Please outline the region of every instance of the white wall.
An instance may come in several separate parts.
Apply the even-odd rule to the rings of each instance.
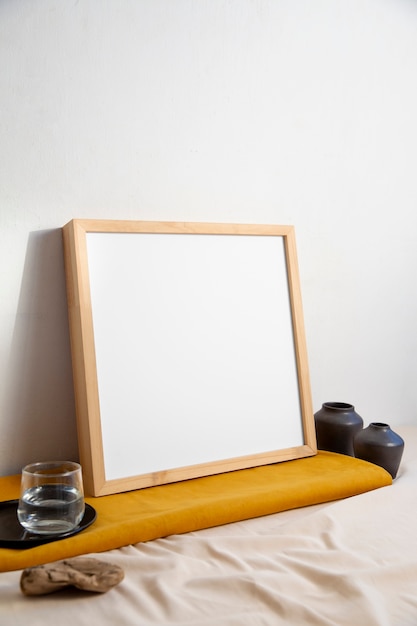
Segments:
[[[411,0],[83,0],[1,0],[0,15],[0,474],[18,472],[27,461],[49,457],[77,457],[77,450],[60,227],[73,217],[289,223],[296,227],[314,407],[329,399],[353,403],[366,422],[378,420],[394,424],[417,423],[415,389],[417,369],[416,309],[417,147],[417,3]]]

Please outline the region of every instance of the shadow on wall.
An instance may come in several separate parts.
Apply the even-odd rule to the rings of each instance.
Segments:
[[[6,464],[8,473],[19,473],[24,464],[32,461],[51,459],[78,459],[78,452],[70,350],[66,293],[62,237],[61,229],[32,232],[29,236],[12,345],[6,417],[6,439],[8,443],[7,454],[11,456]]]

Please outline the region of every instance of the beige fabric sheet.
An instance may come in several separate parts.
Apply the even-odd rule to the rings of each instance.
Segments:
[[[405,453],[398,477],[393,485],[341,501],[296,510],[183,535],[173,536],[92,556],[116,563],[125,569],[125,581],[103,596],[68,590],[40,598],[25,598],[19,590],[20,571],[0,574],[0,626],[7,626],[75,626],[115,626],[173,626],[257,626],[304,625],[417,626],[417,427],[395,428],[406,439]]]

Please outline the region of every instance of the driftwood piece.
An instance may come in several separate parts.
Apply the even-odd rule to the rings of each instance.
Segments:
[[[20,581],[21,590],[25,595],[32,596],[49,594],[70,586],[87,591],[102,593],[107,591],[121,582],[124,577],[124,572],[119,566],[88,557],[72,558],[43,565],[26,568],[22,573]]]

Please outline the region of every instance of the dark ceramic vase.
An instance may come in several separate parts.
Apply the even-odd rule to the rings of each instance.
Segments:
[[[391,430],[389,424],[375,422],[371,424],[356,435],[354,439],[354,451],[356,457],[370,462],[380,466],[387,470],[391,475],[393,479],[396,477],[401,460],[404,448],[404,441],[398,434]]]
[[[319,449],[354,456],[353,441],[355,436],[363,427],[363,419],[356,413],[353,405],[347,403],[337,402],[326,402],[318,412],[314,414],[317,440],[317,445]]]

